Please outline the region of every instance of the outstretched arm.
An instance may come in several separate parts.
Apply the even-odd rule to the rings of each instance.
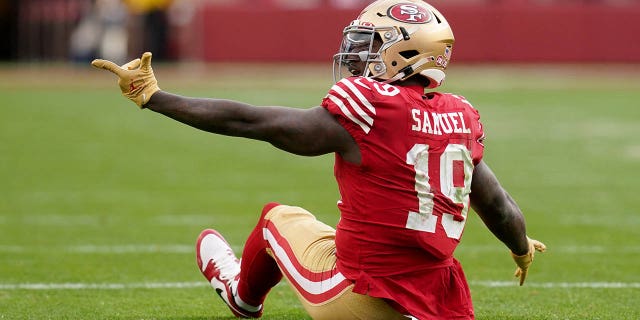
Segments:
[[[515,276],[520,278],[520,286],[524,283],[529,266],[533,260],[535,250],[543,252],[546,248],[544,244],[536,240],[531,239],[527,237],[526,232],[525,219],[520,209],[514,200],[500,184],[497,178],[487,165],[482,160],[474,170],[471,187],[470,201],[472,207],[481,218],[490,231],[510,249],[515,262],[518,266]]]
[[[196,128],[213,133],[232,136],[236,136],[265,141],[285,151],[300,155],[311,156],[335,152],[353,160],[354,156],[360,157],[353,154],[357,149],[355,142],[349,134],[328,111],[321,107],[316,107],[309,109],[303,109],[269,106],[259,107],[236,101],[220,99],[191,98],[160,91],[151,97],[148,103],[144,107]]]
[[[259,107],[236,101],[219,99],[190,98],[162,91],[158,86],[151,64],[151,53],[146,52],[141,59],[136,59],[120,67],[111,61],[98,59],[91,62],[94,67],[107,70],[118,76],[118,84],[123,94],[142,108],[147,108],[193,127],[217,134],[244,137],[268,142],[281,149],[296,154],[310,156],[336,152],[348,161],[354,163],[360,163],[360,153],[356,142],[329,112],[320,107],[301,109],[282,107]]]

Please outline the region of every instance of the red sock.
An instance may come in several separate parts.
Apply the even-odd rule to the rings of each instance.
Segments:
[[[266,205],[263,209],[262,214],[258,223],[246,241],[242,255],[241,265],[240,280],[238,284],[238,294],[241,299],[249,305],[258,306],[263,303],[270,289],[278,283],[282,279],[282,274],[275,261],[266,251],[267,243],[263,236],[263,228],[265,224],[264,215],[279,204],[273,202]]]

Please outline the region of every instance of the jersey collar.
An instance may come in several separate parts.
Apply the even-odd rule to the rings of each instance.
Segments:
[[[404,87],[415,92],[419,94],[420,95],[424,95],[424,90],[425,90],[423,86],[417,85],[409,85]]]

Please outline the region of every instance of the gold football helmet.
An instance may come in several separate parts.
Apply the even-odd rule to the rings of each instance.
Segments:
[[[419,75],[429,79],[429,88],[439,87],[445,77],[444,70],[449,63],[453,49],[454,37],[450,26],[442,14],[432,6],[422,0],[378,0],[366,7],[355,20],[350,23],[343,31],[343,40],[339,52],[334,57],[334,80],[337,81],[347,75],[365,76],[391,83],[404,80],[412,76]]]

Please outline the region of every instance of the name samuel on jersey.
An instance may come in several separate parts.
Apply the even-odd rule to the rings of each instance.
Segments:
[[[413,131],[436,135],[441,135],[455,133],[470,134],[471,130],[466,125],[462,112],[437,113],[433,112],[425,112],[422,110],[413,108],[411,111],[413,122],[412,129]]]

